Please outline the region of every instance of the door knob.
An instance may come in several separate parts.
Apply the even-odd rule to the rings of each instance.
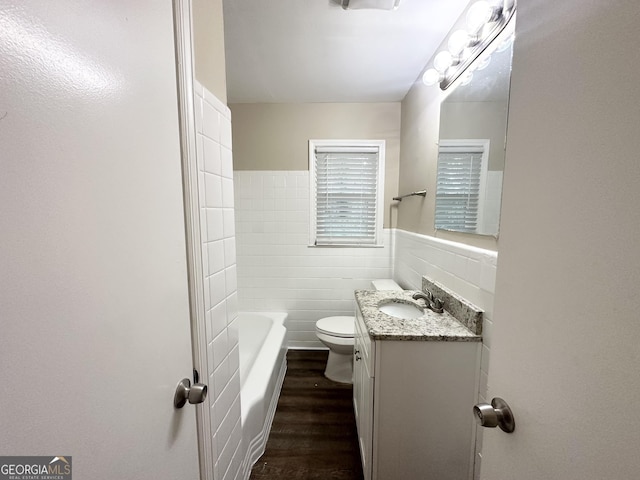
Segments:
[[[474,416],[479,425],[491,428],[498,426],[504,431],[511,434],[515,428],[515,421],[511,409],[503,399],[497,397],[492,400],[491,404],[482,403],[474,405],[473,410]]]
[[[208,386],[200,383],[194,383],[193,386],[188,378],[184,378],[177,385],[174,397],[174,408],[182,408],[187,401],[191,404],[198,404],[203,402],[206,399]]]

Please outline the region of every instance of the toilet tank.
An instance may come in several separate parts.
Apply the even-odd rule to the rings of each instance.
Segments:
[[[394,280],[390,279],[378,279],[371,282],[373,290],[403,290]]]

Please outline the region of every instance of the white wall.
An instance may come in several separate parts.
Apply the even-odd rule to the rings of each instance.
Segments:
[[[238,330],[236,322],[238,309],[236,270],[232,151],[231,146],[231,122],[229,109],[196,81],[195,87],[196,95],[195,100],[197,139],[197,161],[199,173],[199,183],[204,281],[205,289],[204,295],[205,299],[209,397],[215,480],[235,479],[240,470],[245,453],[242,443],[239,365]]]
[[[496,284],[492,360],[489,373],[489,393],[504,397],[514,410],[517,426],[513,435],[489,432],[484,437],[483,479],[565,479],[570,480],[637,479],[640,471],[640,417],[637,410],[640,393],[640,326],[637,301],[640,282],[640,160],[640,51],[635,40],[640,22],[640,4],[635,0],[592,1],[574,0],[522,0],[518,2],[500,242],[500,259]]]
[[[238,290],[240,309],[248,311],[286,311],[289,315],[286,326],[289,346],[293,348],[324,348],[315,335],[315,322],[322,317],[340,315],[354,315],[354,289],[369,288],[371,279],[390,278],[392,263],[389,229],[384,231],[384,248],[333,248],[309,247],[309,171],[236,171],[234,175],[236,188],[236,212],[238,268]]]

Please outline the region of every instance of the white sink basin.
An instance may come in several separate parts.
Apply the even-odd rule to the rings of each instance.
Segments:
[[[397,302],[389,302],[391,303],[386,303],[378,307],[380,311],[388,315],[396,318],[405,319],[411,319],[419,317],[424,314],[423,309],[413,305],[405,303]]]

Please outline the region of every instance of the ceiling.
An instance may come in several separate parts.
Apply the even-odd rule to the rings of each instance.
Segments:
[[[229,103],[394,102],[402,100],[467,4],[469,0],[402,0],[397,10],[345,10],[333,0],[224,0],[225,41],[228,97]]]

